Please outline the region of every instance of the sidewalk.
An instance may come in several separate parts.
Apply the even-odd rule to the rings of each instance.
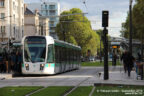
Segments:
[[[1,87],[6,86],[25,86],[39,86],[37,85],[46,86],[75,86],[79,84],[81,85],[79,86],[93,86],[95,84],[101,84],[124,85],[143,85],[144,87],[144,80],[137,80],[136,76],[136,72],[134,71],[131,72],[131,77],[128,77],[126,72],[125,74],[122,66],[116,66],[116,69],[112,67],[108,68],[110,69],[109,74],[109,79],[107,80],[103,80],[104,75],[103,71],[103,67],[84,67],[79,70],[68,72],[65,73],[52,76],[32,77],[20,77],[12,78],[12,74],[0,74],[0,85]],[[1,79],[5,79],[6,80],[1,80]],[[101,75],[98,74],[101,73]],[[55,83],[58,82],[60,83]]]
[[[12,74],[10,73],[0,73],[0,80],[7,79],[11,79],[12,78]]]
[[[96,81],[95,84],[107,84],[112,85],[110,84],[114,85],[118,85],[116,84],[121,85],[144,85],[144,80],[140,80],[140,77],[137,81],[136,74],[136,72],[134,71],[131,72],[131,76],[129,78],[127,73],[124,73],[124,71],[110,71],[109,74],[109,79],[107,80],[103,80],[104,73],[102,72],[101,71],[101,76],[100,77],[98,76],[99,77]]]

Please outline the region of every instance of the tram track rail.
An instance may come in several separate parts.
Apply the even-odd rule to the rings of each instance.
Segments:
[[[31,96],[31,95],[41,91],[51,86],[56,86],[54,85],[58,82],[60,82],[64,80],[69,78],[63,78],[65,79],[55,81],[54,83],[49,85],[50,86],[44,86],[41,88],[35,91],[31,92],[24,96]]]
[[[66,92],[63,96],[67,96],[79,87],[83,82],[87,81],[90,77],[89,77],[85,79],[72,88],[70,91]]]

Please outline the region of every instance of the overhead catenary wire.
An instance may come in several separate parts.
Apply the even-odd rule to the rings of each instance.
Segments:
[[[88,12],[88,8],[86,4],[86,0],[82,0],[84,1],[82,2],[84,5],[86,9],[86,12]]]

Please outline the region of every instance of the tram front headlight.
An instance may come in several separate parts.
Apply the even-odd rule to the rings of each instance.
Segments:
[[[46,64],[40,64],[40,70],[43,70],[45,65]]]
[[[25,64],[26,70],[29,70],[29,64]]]
[[[41,64],[42,67],[44,67],[44,64]]]

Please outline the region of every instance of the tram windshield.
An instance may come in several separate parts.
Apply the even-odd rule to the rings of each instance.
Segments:
[[[44,62],[45,61],[46,51],[46,39],[43,37],[27,37],[24,42],[24,58],[26,62]]]

